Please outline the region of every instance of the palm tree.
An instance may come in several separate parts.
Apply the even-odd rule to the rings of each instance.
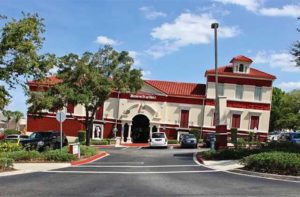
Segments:
[[[24,114],[23,113],[19,111],[15,111],[14,113],[13,111],[13,115],[15,122],[15,129],[18,130],[19,130],[19,124],[18,124],[20,120],[24,117]]]
[[[7,118],[6,122],[7,126],[7,129],[9,127],[9,123],[12,118],[13,118],[14,114],[14,112],[9,110],[3,110],[3,116]]]

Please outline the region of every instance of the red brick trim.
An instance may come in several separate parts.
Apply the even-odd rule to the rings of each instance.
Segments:
[[[102,158],[109,155],[108,153],[104,152],[102,153],[100,153],[96,155],[83,159],[76,161],[71,161],[71,165],[74,166],[82,165],[85,164],[90,163],[94,161]]]

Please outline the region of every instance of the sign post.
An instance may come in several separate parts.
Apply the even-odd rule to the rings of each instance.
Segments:
[[[59,123],[60,121],[60,150],[62,151],[63,140],[62,137],[63,139],[62,132],[62,122],[64,122],[66,118],[66,114],[63,112],[61,111],[56,114],[56,119]]]

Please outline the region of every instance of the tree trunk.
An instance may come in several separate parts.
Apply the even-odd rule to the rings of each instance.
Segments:
[[[89,116],[89,112],[87,107],[85,107],[86,113],[85,121],[86,131],[86,146],[90,146],[90,129]]]

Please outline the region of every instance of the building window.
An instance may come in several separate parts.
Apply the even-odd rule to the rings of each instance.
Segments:
[[[262,97],[262,87],[255,87],[255,94],[254,99],[257,101],[261,101]]]
[[[239,68],[238,71],[240,72],[244,72],[244,65],[243,64],[239,64]]]
[[[241,115],[239,114],[233,114],[232,117],[232,123],[231,128],[240,128],[240,121]]]
[[[236,90],[235,95],[236,99],[242,99],[243,97],[243,86],[241,85],[236,85]]]
[[[224,96],[224,84],[222,83],[218,83],[218,96]]]
[[[250,129],[253,130],[258,129],[259,125],[259,116],[251,116],[250,125]]]
[[[181,116],[180,127],[183,128],[188,128],[189,116],[189,110],[181,110]]]
[[[67,113],[73,114],[74,112],[74,105],[70,103],[68,103],[67,106]]]

